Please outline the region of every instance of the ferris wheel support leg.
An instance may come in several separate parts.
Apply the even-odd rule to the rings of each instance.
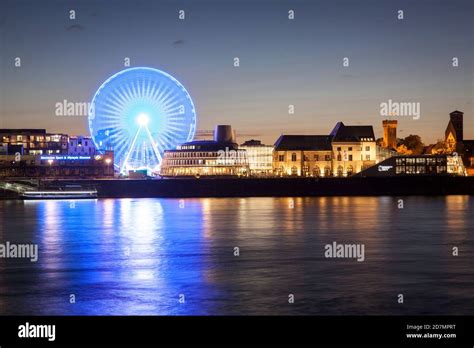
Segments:
[[[124,161],[123,165],[121,169],[121,172],[123,172],[126,167],[128,160],[133,149],[139,133],[140,132],[142,127],[140,126],[135,135],[131,145],[128,151]]]
[[[152,146],[155,156],[157,157],[158,163],[160,163],[162,162],[162,158],[157,148],[157,146],[153,139],[149,130],[147,126],[146,129],[146,130]]]

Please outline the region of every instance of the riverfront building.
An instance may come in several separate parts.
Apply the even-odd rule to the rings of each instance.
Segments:
[[[113,151],[105,151],[98,153],[91,138],[86,136],[69,137],[68,135],[47,133],[45,129],[0,129],[0,177],[34,177],[57,178],[83,178],[114,177]]]
[[[235,135],[231,127],[227,125],[217,125],[214,134],[214,140],[201,140],[189,142],[178,146],[175,150],[165,150],[163,160],[161,164],[160,175],[164,177],[183,176],[240,176],[249,174],[249,164],[245,150],[239,149],[235,139]]]
[[[38,155],[63,154],[67,153],[68,145],[68,136],[64,134],[47,133],[45,129],[0,129],[0,150],[4,152],[3,154],[13,154],[12,148],[15,149],[15,153],[18,152],[22,155]]]
[[[450,119],[448,123],[447,127],[445,131],[445,142],[446,148],[448,153],[456,152],[462,159],[466,168],[468,175],[474,175],[474,140],[465,140],[463,130],[463,112],[456,110],[450,113]]]
[[[363,170],[393,155],[393,151],[377,146],[372,126],[347,126],[339,121],[329,135],[282,135],[275,143],[273,158],[273,166],[275,175],[282,176],[311,176],[316,177],[341,176],[350,176]]]
[[[239,149],[247,151],[246,152],[249,165],[249,171],[250,175],[255,176],[265,176],[273,174],[273,168],[272,164],[273,158],[273,146],[269,145],[263,145],[260,140],[251,140],[247,141],[240,145]]]
[[[395,156],[381,162],[374,166],[363,171],[358,175],[370,177],[375,176],[410,176],[441,175],[462,176],[466,176],[466,170],[460,157],[459,156],[445,155],[411,155],[407,156]]]
[[[330,134],[332,142],[333,160],[333,176],[349,176],[376,164],[376,145],[374,133],[372,126],[347,126],[342,122],[338,122]]]
[[[275,144],[273,155],[273,164],[274,174],[278,176],[332,176],[332,156],[331,137],[326,135],[281,135]]]
[[[11,155],[4,155],[0,156],[0,177],[45,178],[89,178],[114,177],[113,156],[113,152],[108,152],[104,154],[92,156],[83,156],[62,154],[52,155],[25,155],[21,156]]]

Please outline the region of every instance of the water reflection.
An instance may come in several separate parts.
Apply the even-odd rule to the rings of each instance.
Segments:
[[[75,201],[0,202],[0,236],[2,240],[39,243],[40,257],[36,264],[21,260],[0,260],[0,310],[2,314],[165,314],[169,315],[200,314],[470,314],[474,308],[472,229],[474,218],[472,212],[473,198],[468,196],[443,197],[404,197],[404,209],[398,209],[398,197],[255,198],[217,199],[115,199]],[[324,259],[324,246],[334,241],[345,243],[361,243],[365,245],[365,261]],[[397,306],[393,298],[401,291],[410,295],[410,306]],[[287,300],[288,293],[295,294],[297,302],[289,307]],[[452,255],[452,248],[458,244],[461,254],[456,259]],[[69,304],[69,294],[76,295],[76,304]],[[185,304],[178,302],[179,294],[185,294]],[[241,256],[234,256],[234,247],[239,247]]]

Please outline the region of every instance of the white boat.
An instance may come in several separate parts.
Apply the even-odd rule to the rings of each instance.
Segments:
[[[97,190],[63,190],[65,191],[59,190],[46,190],[42,191],[26,191],[21,194],[22,199],[92,199],[97,198]]]

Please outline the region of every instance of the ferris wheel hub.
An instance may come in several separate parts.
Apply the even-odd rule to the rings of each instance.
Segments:
[[[149,122],[150,118],[149,118],[148,114],[144,113],[139,113],[136,119],[137,123],[141,126],[147,126]]]

